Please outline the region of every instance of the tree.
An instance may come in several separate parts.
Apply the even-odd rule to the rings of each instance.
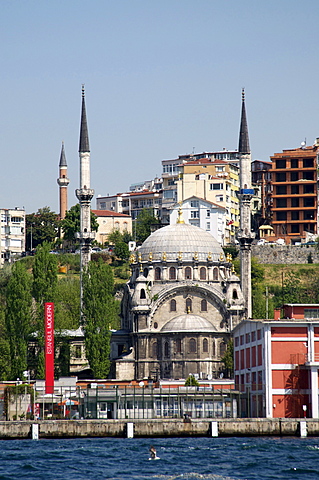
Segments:
[[[36,326],[38,343],[40,348],[40,352],[37,359],[39,361],[35,367],[37,378],[44,378],[44,354],[43,350],[44,344],[44,302],[54,302],[55,300],[57,281],[57,262],[56,255],[50,254],[50,243],[44,242],[37,250],[33,270],[33,284],[32,286],[33,296],[37,303],[37,317]]]
[[[226,351],[221,360],[224,363],[226,371],[226,375],[228,378],[232,378],[233,371],[234,367],[234,359],[233,340],[229,340]]]
[[[80,232],[80,204],[78,203],[73,206],[67,211],[64,219],[60,222],[62,230],[64,234],[64,239],[72,243],[76,243],[76,233]],[[96,215],[91,211],[91,231],[98,231],[98,224]]]
[[[185,386],[194,386],[198,387],[200,385],[199,383],[194,376],[195,375],[189,375],[185,382]]]
[[[34,213],[26,215],[26,250],[32,250],[44,242],[54,242],[58,234],[59,227],[59,223],[57,214],[51,211],[49,206],[48,208],[47,206],[39,209],[37,213]]]
[[[136,219],[134,228],[136,235],[136,240],[142,243],[151,233],[151,225],[159,225],[160,223],[159,219],[155,217],[153,213],[153,209],[143,208]]]
[[[9,341],[9,346],[11,370],[10,375],[11,379],[22,378],[24,372],[27,368],[27,357],[28,341],[31,328],[31,308],[32,304],[31,287],[31,280],[30,276],[22,262],[16,262],[12,269],[12,275],[9,280],[6,291],[6,305],[5,320],[7,337]]]
[[[86,271],[83,276],[83,310],[85,341],[86,355],[95,378],[106,378],[110,369],[110,341],[111,335],[110,330],[115,323],[118,315],[119,306],[113,295],[114,284],[112,268],[100,259],[98,262],[90,262]]]
[[[119,242],[115,245],[114,252],[115,256],[119,258],[119,259],[126,260],[129,258],[129,253],[130,255],[129,249],[127,244],[123,242]]]

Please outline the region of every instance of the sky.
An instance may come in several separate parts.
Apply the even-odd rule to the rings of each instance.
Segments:
[[[0,95],[1,182],[0,208],[25,208],[29,214],[45,206],[59,212],[58,169],[62,141],[64,141],[70,183],[68,191],[69,208],[77,202],[74,191],[79,187],[79,162],[78,151],[81,102],[81,85],[85,84],[87,113],[91,156],[91,186],[97,195],[105,195],[128,191],[131,184],[161,176],[161,161],[188,153],[237,148],[241,105],[241,88],[245,88],[250,142],[253,159],[269,160],[270,156],[285,149],[299,147],[303,140],[311,146],[319,135],[319,86],[318,35],[319,0],[128,0],[0,0],[0,55],[1,60]],[[95,197],[91,208],[96,208]]]

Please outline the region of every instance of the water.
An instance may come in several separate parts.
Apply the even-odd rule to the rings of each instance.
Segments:
[[[38,440],[0,441],[0,479],[11,480],[21,479],[36,480],[102,480],[106,479],[117,480],[198,480],[271,479],[298,479],[306,480],[319,478],[319,438],[233,438],[184,438],[128,439],[108,438],[88,439]],[[152,443],[156,447],[159,460],[149,461],[148,449]]]

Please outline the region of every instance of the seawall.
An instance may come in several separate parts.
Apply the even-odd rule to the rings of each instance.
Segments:
[[[212,422],[218,422],[218,435],[223,437],[232,436],[300,436],[300,422],[305,419],[283,419],[193,419],[184,421],[180,419],[164,419],[114,420],[54,420],[33,422],[29,421],[6,421],[0,422],[0,439],[22,439],[31,438],[31,426],[36,422],[39,426],[39,438],[70,438],[93,437],[127,437],[127,422],[134,423],[134,437],[195,437],[212,435]],[[319,436],[319,419],[306,419],[308,436]]]

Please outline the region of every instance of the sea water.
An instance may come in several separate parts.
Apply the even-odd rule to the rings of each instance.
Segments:
[[[122,439],[109,437],[93,439],[70,439],[8,440],[0,441],[0,479],[13,480],[19,479],[38,480],[101,480],[105,479],[120,480],[198,480],[267,479],[319,479],[319,438],[244,438],[240,437],[222,438],[164,438]],[[152,444],[156,448],[160,460],[149,461],[149,448]]]

